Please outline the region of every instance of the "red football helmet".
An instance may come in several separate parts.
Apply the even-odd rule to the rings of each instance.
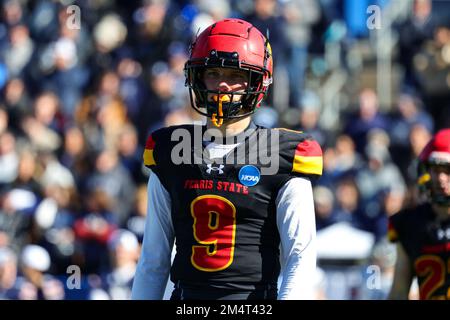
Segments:
[[[425,147],[419,156],[419,167],[418,182],[419,186],[424,188],[429,194],[433,202],[443,205],[450,206],[450,194],[440,191],[439,192],[440,187],[436,186],[440,183],[437,181],[433,181],[430,169],[434,166],[442,166],[446,168],[445,172],[447,172],[450,176],[450,129],[442,129],[436,133],[429,143]]]
[[[216,125],[220,125],[225,120],[245,117],[253,113],[260,105],[267,92],[272,81],[273,65],[271,48],[265,36],[251,24],[243,20],[237,19],[225,19],[212,24],[199,35],[191,46],[190,58],[185,65],[186,85],[189,89],[191,105],[197,112],[211,118]],[[248,73],[249,83],[245,92],[222,92],[218,90],[208,90],[202,80],[203,73],[206,69],[215,67],[240,69]],[[208,94],[213,94],[217,97],[212,101],[208,101]],[[241,100],[235,103],[234,95],[241,95]],[[226,99],[218,98],[222,96],[227,97]]]

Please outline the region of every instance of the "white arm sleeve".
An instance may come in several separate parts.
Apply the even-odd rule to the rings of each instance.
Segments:
[[[148,187],[148,205],[145,229],[141,253],[133,283],[131,298],[137,300],[161,300],[163,297],[171,267],[171,254],[174,241],[174,232],[171,215],[171,201],[169,193],[162,185],[156,174],[152,173],[149,180]]]
[[[281,244],[281,272],[282,280],[278,296],[278,300],[291,300],[314,299],[313,291],[316,268],[316,245],[315,240],[316,236],[315,217],[312,188],[310,181],[306,179],[297,177],[290,180],[281,188],[276,199],[277,213],[277,226],[280,234]]]

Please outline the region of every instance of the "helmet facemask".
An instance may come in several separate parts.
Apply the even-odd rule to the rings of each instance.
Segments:
[[[428,164],[428,173],[430,178],[428,182],[428,187],[429,195],[433,203],[435,203],[439,205],[444,206],[450,207],[450,194],[446,194],[445,192],[441,191],[440,183],[437,176],[440,173],[434,173],[431,171],[435,171],[439,172],[442,171],[446,172],[446,174],[450,175],[450,162],[444,162],[442,163],[432,163]]]

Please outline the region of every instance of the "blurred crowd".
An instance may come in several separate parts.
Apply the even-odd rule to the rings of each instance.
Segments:
[[[372,237],[363,264],[377,264],[388,276],[393,264],[386,238],[388,216],[417,201],[415,161],[419,152],[437,129],[450,126],[450,5],[444,1],[405,0],[407,10],[390,26],[396,39],[391,62],[399,72],[398,91],[393,94],[391,105],[383,105],[375,86],[366,86],[357,80],[364,67],[355,68],[352,54],[368,43],[370,52],[375,52],[367,23],[367,7],[373,3],[386,11],[397,1],[315,0],[107,0],[99,1],[1,0],[0,39],[0,299],[128,299],[143,233],[147,202],[146,185],[149,173],[142,165],[142,153],[148,133],[160,127],[203,120],[191,110],[183,70],[190,43],[201,30],[213,22],[226,17],[245,18],[269,36],[275,60],[275,84],[265,104],[255,115],[255,121],[269,127],[282,126],[309,132],[319,141],[324,151],[324,174],[314,189],[318,235],[334,226],[343,224]],[[334,127],[320,123],[325,100],[315,85],[338,68],[346,69],[348,86],[338,110],[339,122]],[[340,298],[384,298],[383,288],[375,293],[345,295]],[[334,66],[327,57],[331,44],[341,47]],[[75,264],[81,271],[79,284],[75,289],[70,285],[77,274],[67,271]],[[319,251],[319,263],[326,272],[328,256]],[[331,289],[320,298],[336,298]],[[318,275],[318,285],[323,286],[324,276]],[[355,262],[358,257],[340,258]]]

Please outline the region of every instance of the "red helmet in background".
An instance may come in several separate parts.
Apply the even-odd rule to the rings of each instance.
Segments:
[[[418,177],[418,182],[419,186],[426,190],[434,203],[441,204],[441,205],[450,206],[450,195],[438,191],[435,186],[438,182],[432,180],[432,176],[430,173],[430,168],[434,166],[442,166],[447,167],[447,171],[450,175],[450,129],[443,129],[438,131],[425,147],[419,156],[419,164],[418,168],[419,172]]]
[[[200,34],[191,46],[190,59],[185,63],[186,83],[190,93],[191,105],[197,112],[208,117],[223,120],[246,117],[254,112],[256,107],[259,107],[266,94],[272,81],[273,65],[271,48],[265,36],[251,24],[243,20],[237,19],[225,19],[212,24]],[[249,84],[245,92],[221,92],[217,90],[207,90],[202,79],[202,75],[206,68],[214,68],[212,67],[231,68],[242,70],[248,73]],[[207,101],[208,94],[225,94],[232,97],[227,102],[221,103],[221,109],[219,113],[219,101],[215,102]],[[242,97],[239,102],[234,102],[233,95],[241,95]]]

